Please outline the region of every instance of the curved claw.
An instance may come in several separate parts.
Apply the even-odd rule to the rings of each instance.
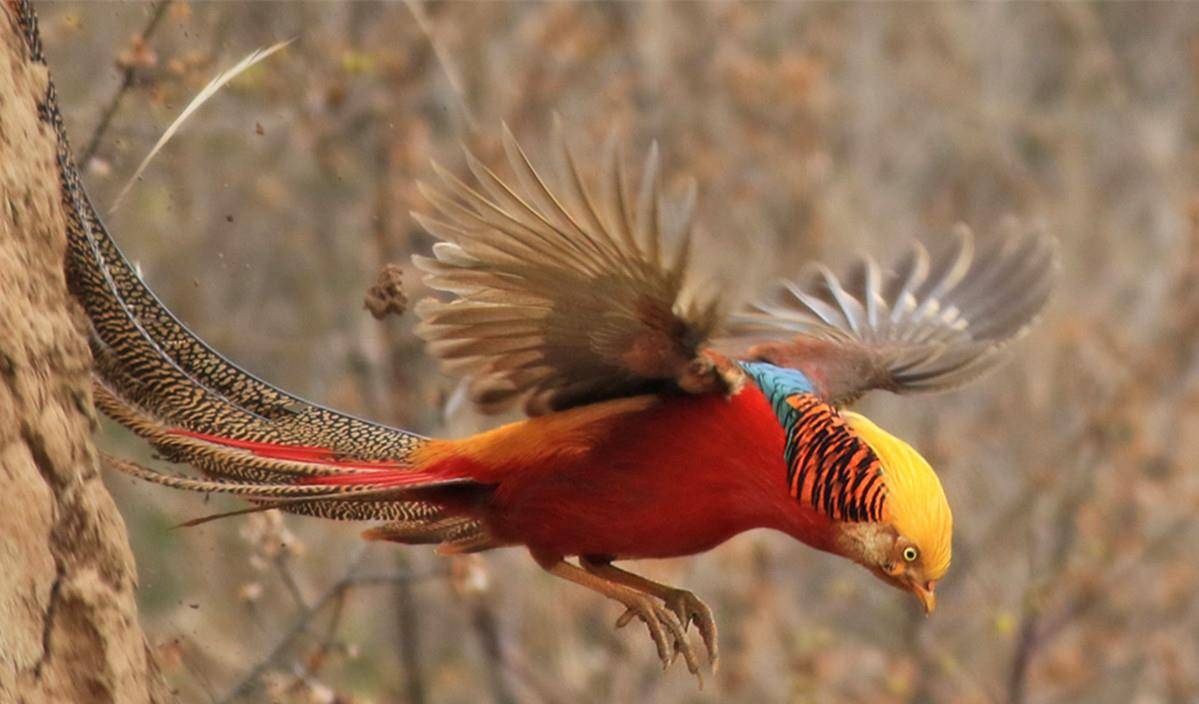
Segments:
[[[694,621],[703,640],[714,672],[718,658],[716,624],[710,609],[693,593],[660,584],[612,566],[610,560],[579,557],[580,566],[576,567],[560,559],[545,566],[550,573],[587,587],[623,604],[626,609],[616,621],[616,628],[623,628],[635,617],[645,622],[665,670],[682,654],[689,672],[697,677],[701,690],[704,685],[698,659],[687,637],[688,626]]]
[[[681,654],[686,664],[688,671],[699,679],[701,689],[703,684],[698,659],[686,636],[685,628],[675,611],[659,604],[650,597],[638,594],[621,600],[626,607],[625,611],[616,621],[616,628],[622,628],[636,617],[646,624],[657,649],[659,658],[665,671]]]
[[[684,590],[675,590],[663,598],[664,605],[675,614],[682,625],[685,633],[688,629],[691,623],[695,623],[706,648],[712,668],[716,669],[719,655],[716,622],[710,608],[692,592]]]

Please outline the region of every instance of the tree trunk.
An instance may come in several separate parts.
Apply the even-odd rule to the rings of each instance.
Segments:
[[[37,33],[24,7],[7,1],[0,5],[0,484],[0,702],[161,702],[172,698],[151,657],[137,619],[135,599],[136,573],[122,520],[99,478],[97,453],[89,437],[96,426],[91,395],[90,358],[82,313],[68,294],[64,272],[66,232],[54,131],[38,114],[49,92],[49,72],[35,50]]]

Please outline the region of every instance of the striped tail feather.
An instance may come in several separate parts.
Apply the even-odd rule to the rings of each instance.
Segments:
[[[279,509],[292,513],[336,520],[382,520],[391,522],[364,532],[364,536],[373,539],[376,533],[396,524],[415,526],[440,527],[447,519],[447,510],[437,504],[412,499],[410,490],[383,487],[361,486],[348,488],[326,485],[310,485],[247,483],[215,479],[200,479],[173,475],[151,469],[139,464],[104,454],[105,465],[144,481],[182,490],[236,495],[255,504],[252,508],[220,513],[185,522],[184,526],[196,525],[217,518],[264,510]],[[473,519],[462,519],[478,525]]]
[[[82,184],[58,107],[52,82],[38,112],[56,134],[58,163],[68,228],[67,283],[90,320],[89,340],[95,363],[94,401],[99,409],[150,442],[167,459],[199,468],[207,478],[176,476],[110,457],[109,465],[141,479],[180,489],[233,494],[253,502],[255,510],[278,508],[294,513],[337,519],[390,521],[367,537],[412,542],[487,543],[486,530],[471,519],[458,516],[434,499],[435,493],[479,486],[464,477],[435,476],[421,469],[411,455],[428,441],[419,435],[361,419],[302,400],[239,368],[186,328],[146,286],[105,227]],[[20,5],[20,18],[35,61],[45,63],[38,37],[36,15],[27,4]]]
[[[402,460],[425,441],[419,435],[366,421],[304,401],[261,380],[233,364],[184,327],[146,287],[120,251],[82,193],[63,184],[68,198],[76,198],[81,209],[71,226],[67,271],[72,291],[84,307],[92,324],[90,340],[99,372],[120,398],[178,427],[195,432],[251,441],[318,446],[368,459]]]
[[[94,397],[97,408],[149,442],[168,460],[192,465],[221,480],[260,483],[264,485],[296,485],[317,484],[349,486],[354,485],[376,485],[380,487],[427,486],[463,478],[433,475],[401,462],[379,461],[363,461],[356,458],[335,458],[328,449],[233,440],[171,427],[124,401],[100,380],[94,386]]]
[[[90,340],[99,374],[120,398],[182,429],[235,439],[325,447],[334,452],[352,454],[364,459],[401,460],[426,441],[417,434],[368,421],[305,401],[260,379],[232,363],[185,327],[156,297],[127,260],[98,215],[80,179],[51,84],[41,113],[56,131],[63,200],[68,217],[68,249],[66,265],[69,288],[85,309],[91,323]]]
[[[332,519],[398,521],[414,525],[440,521],[448,515],[444,508],[433,500],[439,492],[479,488],[471,478],[424,471],[403,461],[371,461],[339,456],[325,447],[284,445],[231,439],[171,427],[121,398],[99,377],[94,384],[94,398],[97,408],[150,443],[167,460],[196,467],[210,478],[204,479],[169,474],[123,460],[108,458],[109,466],[143,480],[178,489],[235,495],[253,502],[256,508],[208,517],[188,524],[249,511],[277,508],[288,512]]]

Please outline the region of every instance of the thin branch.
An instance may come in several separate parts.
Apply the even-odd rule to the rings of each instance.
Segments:
[[[298,607],[302,610],[307,610],[308,607],[301,590],[292,572],[285,552],[280,551],[275,558],[274,562],[282,580],[286,588]]]
[[[481,646],[487,666],[488,675],[491,685],[493,699],[496,704],[515,704],[517,700],[506,678],[507,661],[503,647],[500,624],[489,603],[483,597],[475,598],[471,610],[471,623]]]
[[[428,40],[438,64],[446,78],[457,101],[459,109],[466,123],[468,129],[472,134],[478,131],[477,123],[468,103],[465,89],[458,72],[454,66],[449,52],[434,32],[424,8],[418,0],[405,0],[405,4],[416,22],[418,27]]]
[[[1199,338],[1194,323],[1199,317],[1199,300],[1194,297],[1199,274],[1199,247],[1193,247],[1188,266],[1173,286],[1177,299],[1188,303],[1176,307],[1177,314],[1155,344],[1146,345],[1140,359],[1133,362],[1133,371],[1113,395],[1109,406],[1091,413],[1082,435],[1092,437],[1089,447],[1093,456],[1109,455],[1114,448],[1127,443],[1128,439],[1112,437],[1109,428],[1120,427],[1122,417],[1131,412],[1128,401],[1145,379],[1165,379],[1167,387],[1162,392],[1168,392],[1190,364]],[[1189,524],[1185,519],[1176,522],[1148,543],[1124,569],[1112,570],[1108,564],[1105,570],[1106,578],[1097,586],[1079,592],[1054,614],[1047,616],[1036,602],[1043,588],[1030,587],[1027,591],[1024,612],[1008,681],[1009,703],[1023,704],[1027,697],[1027,683],[1034,656],[1059,635],[1102,602],[1104,597],[1119,580],[1141,566],[1148,552],[1168,548],[1173,541],[1189,533],[1182,529]],[[1077,538],[1075,518],[1093,489],[1093,472],[1086,471],[1094,464],[1089,460],[1080,463],[1086,483],[1082,489],[1061,501],[1056,519],[1057,531],[1049,573],[1042,581],[1042,585],[1054,584],[1064,572]],[[1179,349],[1182,353],[1169,360],[1167,369],[1160,369],[1156,349]],[[1199,244],[1199,221],[1192,224],[1190,236],[1192,244]]]
[[[1179,543],[1191,539],[1191,522],[1185,518],[1174,521],[1154,537],[1147,540],[1143,548],[1137,551],[1136,556],[1119,565],[1107,568],[1097,581],[1076,595],[1053,614],[1038,614],[1032,630],[1026,637],[1022,630],[1021,641],[1028,640],[1026,647],[1030,652],[1046,647],[1071,624],[1080,620],[1095,609],[1111,600],[1109,596],[1120,582],[1133,577],[1144,565],[1146,558]]]
[[[130,64],[124,68],[121,83],[107,104],[87,144],[80,154],[79,167],[84,168],[90,162],[97,152],[100,143],[108,129],[126,93],[133,85],[136,70],[134,65]],[[148,21],[136,41],[143,44],[149,40],[157,28],[172,0],[161,0],[154,8]]]
[[[423,704],[427,699],[427,689],[424,682],[420,642],[419,615],[412,592],[410,584],[405,582],[395,582],[395,608],[399,654],[403,672],[406,700],[412,704]],[[407,571],[409,564],[409,557],[401,552],[397,552],[396,561],[401,571]]]
[[[296,621],[263,659],[247,672],[222,700],[219,704],[230,704],[251,691],[257,686],[261,676],[280,662],[295,640],[309,629],[310,624],[330,604],[341,598],[347,590],[360,586],[383,584],[399,584],[415,582],[445,573],[445,569],[401,572],[385,575],[375,575],[363,580],[356,576],[356,571],[366,554],[365,544],[355,555],[343,576],[336,581],[311,605],[301,609]]]
[[[340,629],[348,592],[348,588],[339,591],[333,598],[333,610],[327,624],[319,646],[311,656],[305,659],[298,676],[302,681],[308,681],[317,675],[327,661],[328,654],[334,650],[337,645],[337,635]]]
[[[1028,680],[1034,657],[1042,650],[1045,640],[1042,636],[1043,600],[1049,585],[1056,584],[1065,573],[1079,536],[1076,527],[1076,517],[1090,500],[1095,490],[1095,473],[1090,469],[1093,465],[1093,455],[1098,454],[1109,444],[1109,439],[1102,432],[1102,421],[1110,416],[1107,410],[1102,409],[1091,417],[1090,427],[1095,438],[1089,454],[1079,457],[1075,465],[1075,486],[1058,504],[1053,520],[1055,528],[1046,565],[1031,570],[1029,584],[1024,592],[1023,605],[1016,646],[1008,678],[1008,701],[1012,704],[1024,704],[1027,698]]]
[[[341,623],[345,605],[347,590],[342,590],[335,599],[333,614],[330,618],[318,653],[316,662],[311,662],[308,668],[309,674],[315,675],[325,661],[327,654],[333,649]]]

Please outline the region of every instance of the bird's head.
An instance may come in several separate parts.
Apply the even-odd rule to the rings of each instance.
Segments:
[[[946,573],[951,562],[952,515],[941,484],[927,461],[907,443],[891,435],[863,416],[845,411],[843,416],[852,431],[866,443],[878,458],[886,490],[882,519],[876,522],[843,524],[839,546],[845,555],[863,565],[888,584],[913,593],[920,601],[927,614],[935,609],[935,585]]]

